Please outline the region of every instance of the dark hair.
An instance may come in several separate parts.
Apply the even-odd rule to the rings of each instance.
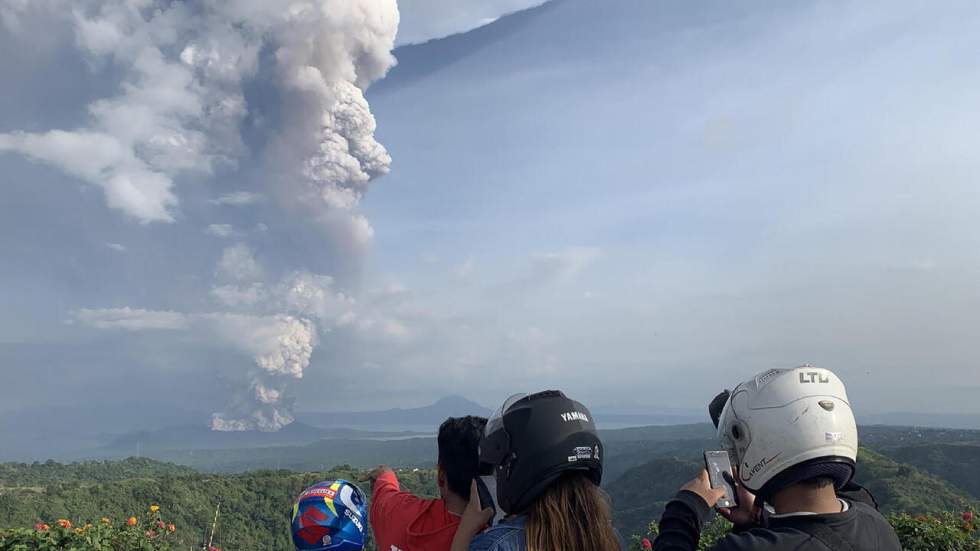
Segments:
[[[801,481],[799,484],[810,489],[819,489],[835,485],[835,480],[828,476],[820,476]]]
[[[475,416],[450,417],[440,425],[437,441],[438,445],[438,465],[446,477],[449,490],[465,499],[469,498],[471,481],[479,475],[479,455],[478,448],[487,422],[486,418]]]

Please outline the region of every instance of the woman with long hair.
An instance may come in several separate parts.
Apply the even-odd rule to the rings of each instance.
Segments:
[[[480,533],[492,516],[492,508],[482,509],[474,480],[470,501],[453,541],[452,551],[621,551],[620,539],[612,524],[611,508],[607,498],[600,488],[604,452],[590,412],[580,403],[568,398],[560,391],[546,391],[531,395],[517,395],[507,400],[488,422],[480,446],[480,458],[485,474],[495,474],[498,505],[507,515],[500,523]]]

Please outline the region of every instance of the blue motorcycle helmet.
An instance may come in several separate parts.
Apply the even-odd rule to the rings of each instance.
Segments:
[[[365,494],[355,485],[345,480],[338,480],[314,484],[303,491],[294,505],[291,523],[292,538],[297,551],[361,551],[367,538],[367,514]]]

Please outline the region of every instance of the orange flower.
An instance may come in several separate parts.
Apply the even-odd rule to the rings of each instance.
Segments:
[[[50,528],[48,524],[42,523],[38,522],[40,523],[35,524],[34,528],[36,531],[40,531],[44,532],[49,530]]]
[[[134,515],[127,520],[127,525],[130,526],[135,526],[137,523],[137,519]]]
[[[172,533],[175,532],[176,528],[174,524],[173,523],[169,523],[167,526],[167,531]]]
[[[58,519],[57,524],[61,527],[67,529],[71,529],[72,525],[70,521],[66,519]]]
[[[154,504],[150,506],[150,510],[155,513],[156,511],[157,513],[160,509],[160,507],[158,505]]]

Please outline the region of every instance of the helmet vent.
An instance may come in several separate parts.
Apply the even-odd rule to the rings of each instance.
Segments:
[[[819,402],[820,407],[829,412],[829,411],[833,411],[835,406],[834,402],[830,400],[823,400]]]
[[[739,425],[735,424],[736,425],[733,425],[731,429],[732,437],[736,440],[741,440],[742,438],[742,431]]]

